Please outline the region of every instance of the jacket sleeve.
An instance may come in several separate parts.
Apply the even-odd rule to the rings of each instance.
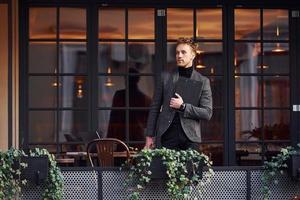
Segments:
[[[186,103],[186,107],[183,113],[183,117],[187,118],[196,119],[206,120],[210,120],[212,116],[212,94],[210,84],[210,82],[208,78],[207,77],[204,81],[203,89],[201,94],[198,107],[191,104]]]
[[[162,103],[163,97],[163,80],[162,76],[158,76],[159,81],[155,81],[157,82],[152,103],[150,107],[150,109],[147,122],[147,127],[145,131],[145,136],[147,136],[154,137],[156,134],[156,125],[158,117]]]

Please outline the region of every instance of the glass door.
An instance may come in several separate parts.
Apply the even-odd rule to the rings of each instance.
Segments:
[[[235,84],[234,88],[235,94],[235,142],[237,165],[262,165],[264,160],[268,160],[279,152],[280,148],[290,144],[290,119],[291,113],[290,106],[290,84],[291,80],[290,69],[289,9],[234,9],[234,64],[234,80]]]

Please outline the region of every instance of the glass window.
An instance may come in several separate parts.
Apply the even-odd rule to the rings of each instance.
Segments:
[[[32,108],[53,108],[57,106],[57,89],[60,85],[57,81],[56,77],[52,76],[33,76],[29,77],[29,86],[28,90],[29,102],[29,107]]]
[[[208,75],[218,75],[223,74],[224,67],[223,62],[223,56],[222,43],[216,42],[212,43],[206,42],[199,42],[198,45],[198,55],[195,61],[195,67],[201,74]]]
[[[152,97],[154,92],[154,81],[152,76],[144,76],[130,75],[132,76],[128,76],[129,96],[129,106],[132,107],[150,107],[152,101]]]
[[[58,129],[59,127],[59,141],[64,141],[67,139],[65,134],[68,134],[76,140],[74,141],[80,141],[86,143],[90,141],[89,139],[85,137],[87,135],[88,131],[88,112],[86,111],[79,111],[65,110],[59,112]]]
[[[120,140],[124,141],[128,140],[126,136],[126,123],[124,123],[126,120],[126,110],[116,109],[112,109],[114,110],[99,110],[98,113],[98,131],[103,137],[116,138],[120,139]]]
[[[32,39],[55,39],[56,37],[57,29],[57,25],[56,21],[57,17],[57,9],[55,8],[30,8],[29,11],[29,38]]]
[[[103,73],[123,73],[127,71],[126,59],[125,42],[100,42],[98,46],[98,72]]]
[[[263,46],[264,55],[263,53],[264,69],[264,73],[271,73],[276,74],[285,73],[289,73],[289,44],[287,43],[264,43]]]
[[[260,77],[254,76],[236,76],[235,81],[235,106],[238,107],[261,107],[261,84]]]
[[[260,43],[251,43],[237,42],[239,43],[235,43],[234,56],[234,61],[235,73],[260,73],[261,71],[261,47]],[[262,66],[265,67],[265,66],[266,65]]]
[[[288,140],[290,136],[290,114],[289,110],[265,110],[264,113],[264,139],[267,140]]]
[[[87,84],[88,86],[87,78],[84,76],[60,76],[59,79],[60,86],[59,89],[59,104],[61,108],[72,108],[76,107],[87,108],[88,106],[88,95]]]
[[[98,17],[99,23],[99,38],[108,39],[124,39],[125,37],[125,9],[113,8],[103,8],[99,9]]]
[[[87,71],[87,62],[86,47],[86,43],[82,42],[61,42],[59,46],[59,72],[62,73],[86,73]]]
[[[29,73],[56,73],[57,71],[57,46],[55,42],[30,42],[29,45]]]
[[[101,107],[124,107],[127,105],[126,100],[126,87],[125,80],[126,80],[124,76],[99,76],[98,79],[98,96],[99,94],[98,101],[98,106]]]
[[[136,69],[139,73],[153,73],[154,71],[154,62],[155,48],[154,43],[150,42],[145,43],[137,42],[130,42],[128,45],[128,61],[129,71],[130,73],[130,68]]]
[[[62,39],[86,39],[86,10],[83,8],[60,8],[60,17],[59,38]]]
[[[266,40],[288,40],[289,38],[289,17],[288,10],[274,9],[264,9],[263,12],[263,39]]]
[[[131,39],[154,39],[155,32],[154,29],[154,15],[155,17],[154,9],[150,8],[141,8],[133,9],[135,8],[132,8],[128,9],[128,38]]]
[[[258,9],[235,9],[234,16],[235,14],[235,39],[238,40],[253,39],[251,40],[260,39],[260,10]]]
[[[193,17],[193,9],[172,8],[171,8],[167,8],[167,39],[177,39],[180,37],[193,37],[193,26],[194,22]]]
[[[262,133],[258,131],[262,126],[261,122],[262,116],[261,117],[262,113],[260,110],[236,110],[235,113],[235,135],[236,141],[257,141],[262,139]]]
[[[262,153],[262,148],[261,144],[257,143],[240,143],[236,144],[236,159],[237,165],[246,166],[251,166],[262,165],[263,163],[262,158],[263,160]]]
[[[290,103],[290,88],[289,77],[283,76],[265,76],[264,79],[264,106],[267,107],[289,107]]]
[[[57,115],[55,111],[29,111],[28,119],[29,131],[29,138],[30,143],[52,143],[56,142],[56,139]]]
[[[197,17],[197,26],[196,35],[197,39],[222,39],[222,10],[220,9],[197,9],[196,13]]]

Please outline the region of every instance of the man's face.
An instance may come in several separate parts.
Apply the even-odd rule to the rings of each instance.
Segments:
[[[176,62],[178,67],[182,67],[186,68],[187,67],[191,67],[193,63],[193,59],[195,58],[195,54],[191,47],[187,44],[179,44],[176,48]]]

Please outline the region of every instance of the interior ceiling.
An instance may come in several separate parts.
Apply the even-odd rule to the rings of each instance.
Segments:
[[[31,38],[35,38],[51,36],[55,37],[56,31],[56,8],[30,8],[30,27],[32,27],[30,31]],[[84,9],[76,8],[62,8],[60,14],[61,20],[60,31],[65,37],[76,38],[85,38],[86,30],[86,15]],[[192,36],[193,24],[192,9],[180,9],[172,8],[167,10],[169,19],[168,24],[168,33],[176,37],[180,35]],[[220,9],[199,9],[197,19],[197,28],[200,29],[199,34],[200,38],[202,33],[212,38],[216,38],[220,37],[220,25],[221,27]],[[259,24],[259,9],[238,9],[234,12],[238,17],[238,25],[240,29],[236,34],[236,38],[242,38],[243,36],[254,32],[258,32]],[[131,9],[134,11],[134,15],[129,20],[129,25],[134,23],[134,26],[130,26],[134,31],[130,31],[141,36],[149,37],[149,33],[150,31],[153,38],[154,25],[153,20],[149,20],[147,17],[137,18],[139,14],[143,15],[143,11],[138,12],[138,9]],[[286,10],[265,10],[264,18],[266,22],[263,26],[269,27],[270,31],[274,31],[276,26],[282,26],[282,29],[287,29],[284,24],[288,21],[288,14]],[[119,30],[118,27],[125,27],[124,24],[125,20],[122,19],[124,15],[109,15],[109,12],[105,12],[103,16],[113,22],[111,27],[107,22],[102,27],[100,23],[102,34],[120,35],[123,30]],[[153,9],[146,9],[144,12],[151,10],[153,15]],[[253,20],[248,20],[250,15]],[[288,30],[280,30],[283,32]],[[121,12],[124,9],[120,9]]]

